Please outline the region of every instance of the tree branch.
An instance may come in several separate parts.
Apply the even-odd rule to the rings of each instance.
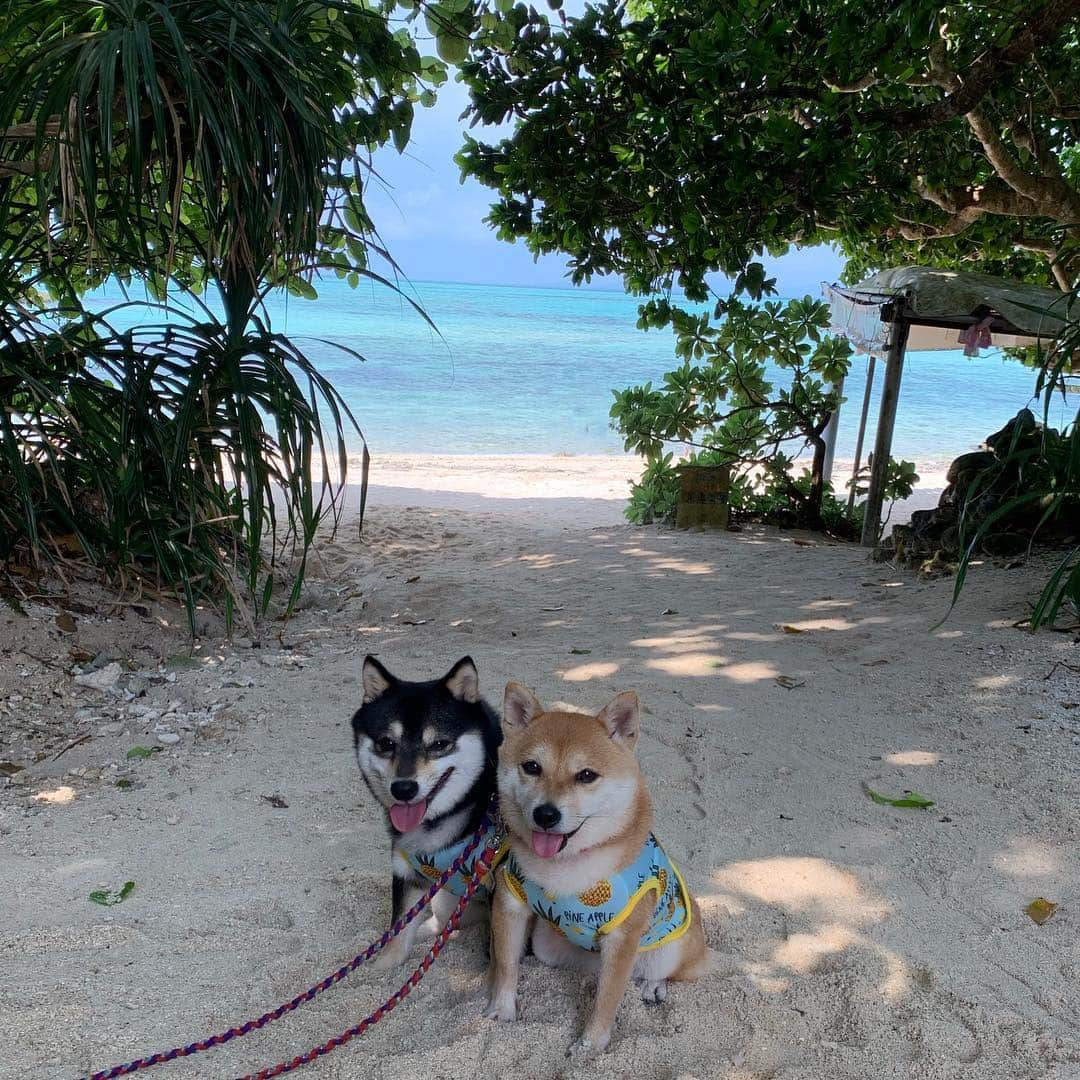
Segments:
[[[1033,127],[1023,120],[1019,120],[1008,128],[1014,143],[1027,151],[1035,160],[1044,176],[1064,181],[1064,176],[1060,161],[1055,153],[1053,153]]]
[[[857,80],[847,83],[834,83],[825,78],[824,83],[828,89],[836,93],[857,93],[862,92],[876,85],[880,81],[872,71],[867,73]]]
[[[1073,284],[1061,257],[1061,252],[1057,245],[1051,241],[1025,237],[1021,234],[1013,239],[1015,249],[1029,251],[1044,255],[1050,260],[1050,267],[1058,287],[1064,292],[1072,292]]]
[[[1031,201],[1041,213],[1062,223],[1080,222],[1080,203],[1074,190],[1064,181],[1051,176],[1035,176],[1024,168],[1006,146],[993,124],[980,109],[974,109],[965,116],[969,126],[982,146],[987,159],[999,177],[1016,192]]]
[[[903,239],[914,241],[928,240],[959,235],[980,217],[987,214],[1021,218],[1047,216],[1031,200],[1002,185],[955,189],[946,193],[930,188],[922,177],[914,182],[915,191],[923,198],[945,211],[948,216],[945,221],[936,223],[901,221],[897,231]]]
[[[1080,16],[1080,0],[1049,0],[1006,45],[989,48],[963,73],[956,74],[956,88],[941,100],[930,104],[898,110],[883,108],[859,114],[861,120],[886,124],[898,133],[930,129],[970,113],[996,84],[1009,78],[1010,69],[1027,60],[1039,49],[1053,42],[1067,25]]]

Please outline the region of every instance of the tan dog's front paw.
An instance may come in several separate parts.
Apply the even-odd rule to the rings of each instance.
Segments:
[[[567,1057],[571,1058],[576,1063],[587,1063],[605,1051],[610,1043],[610,1031],[598,1034],[586,1031],[570,1048],[567,1053]]]
[[[505,1022],[514,1022],[518,1019],[516,995],[512,994],[507,995],[492,995],[483,1014],[485,1018]]]

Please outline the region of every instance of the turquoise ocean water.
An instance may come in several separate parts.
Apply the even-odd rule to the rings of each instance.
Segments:
[[[355,291],[334,277],[318,283],[318,301],[274,296],[267,306],[274,327],[299,339],[352,407],[372,452],[590,454],[621,453],[621,440],[608,424],[612,389],[661,378],[674,364],[670,332],[635,329],[637,299],[616,292],[428,283],[414,283],[408,287],[439,328],[437,334],[402,299],[383,287],[364,284]],[[973,447],[1031,400],[1036,373],[991,351],[974,360],[955,352],[909,353],[904,375],[893,454],[921,462],[945,460]],[[837,456],[852,457],[865,376],[866,357],[856,357],[846,385]],[[326,342],[342,344],[366,357],[362,364]],[[118,288],[111,287],[99,294],[101,304],[121,299]],[[1067,411],[1062,405],[1051,414],[1051,422],[1063,422]]]

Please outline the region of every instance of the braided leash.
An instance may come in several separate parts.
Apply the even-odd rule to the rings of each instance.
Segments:
[[[190,1056],[227,1043],[273,1023],[339,982],[377,954],[423,911],[442,887],[464,867],[470,857],[494,828],[493,809],[489,809],[467,845],[449,867],[417,902],[378,939],[345,965],[305,991],[269,1012],[200,1041],[177,1047],[91,1074],[86,1080],[113,1080],[162,1063]],[[472,872],[464,894],[427,954],[403,986],[387,1001],[361,1022],[338,1037],[292,1060],[244,1077],[240,1080],[267,1080],[291,1071],[330,1052],[363,1032],[395,1008],[422,979],[458,924],[463,913],[490,869],[498,849],[498,838],[494,837],[473,865]]]
[[[479,874],[470,880],[465,892],[442,930],[423,959],[402,987],[361,1022],[334,1038],[293,1059],[242,1077],[237,1080],[268,1080],[299,1068],[331,1052],[361,1034],[395,1009],[398,1005],[420,982],[438,956],[449,937],[456,927],[467,905],[478,888],[484,874]],[[487,848],[476,861],[483,864],[484,872],[490,869],[497,849],[493,846]]]

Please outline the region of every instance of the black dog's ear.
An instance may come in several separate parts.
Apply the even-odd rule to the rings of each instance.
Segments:
[[[474,662],[470,656],[465,656],[456,663],[442,680],[453,697],[467,703],[474,703],[479,700],[478,679],[478,673]]]
[[[378,699],[398,681],[379,661],[369,654],[365,658],[362,669],[362,679],[364,694],[363,700],[364,704],[368,704]]]

